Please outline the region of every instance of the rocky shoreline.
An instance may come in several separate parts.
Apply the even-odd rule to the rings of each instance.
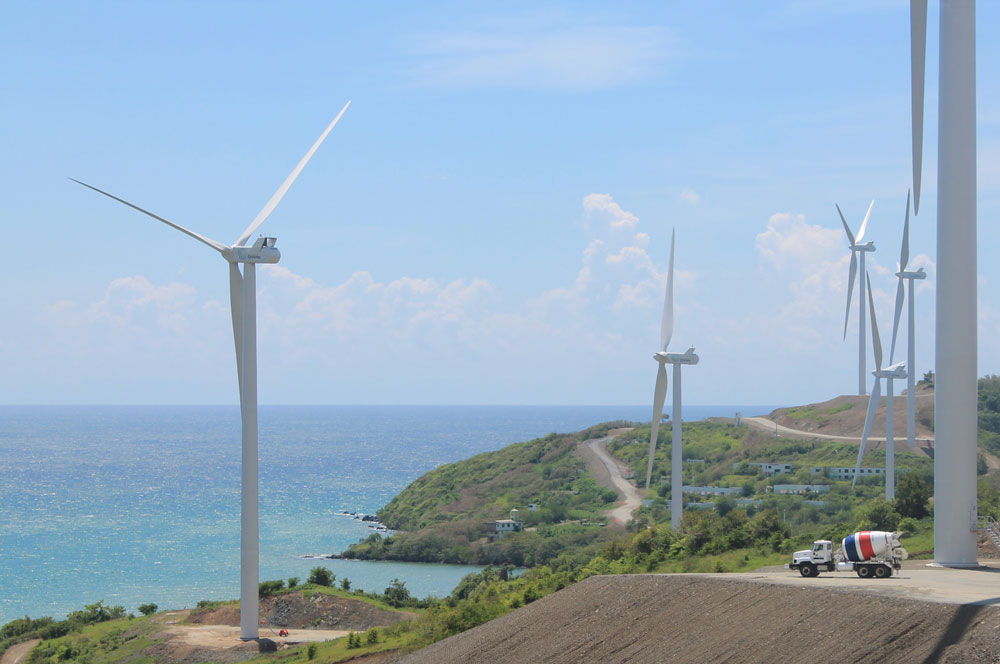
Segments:
[[[365,523],[369,529],[386,536],[390,536],[396,532],[383,524],[376,515],[348,511],[345,510],[337,514],[340,516],[345,516]],[[352,560],[339,553],[331,553],[327,554],[305,554],[298,557],[302,559],[324,559],[335,560],[339,559],[348,560]]]

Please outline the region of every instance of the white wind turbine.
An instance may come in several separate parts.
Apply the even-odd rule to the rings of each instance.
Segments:
[[[273,237],[261,237],[250,247],[246,246],[247,241],[272,212],[302,170],[350,105],[349,101],[321,135],[267,203],[233,245],[227,246],[181,226],[113,195],[78,180],[72,180],[164,223],[215,249],[229,263],[231,310],[240,394],[242,442],[241,501],[241,577],[240,638],[244,640],[257,639],[259,634],[258,580],[259,576],[257,374],[255,264],[260,263],[277,263],[280,257]],[[244,264],[242,275],[239,268],[240,263]]]
[[[669,267],[661,325],[660,351],[654,354],[653,358],[659,363],[654,393],[654,402],[646,480],[646,489],[649,489],[659,426],[662,414],[668,383],[665,365],[672,364],[674,385],[673,396],[672,431],[671,492],[671,526],[674,530],[680,527],[683,513],[682,431],[681,364],[693,365],[698,363],[699,359],[692,346],[683,354],[665,352],[672,337],[673,324],[674,234],[672,230]]]
[[[895,480],[894,461],[894,417],[893,380],[907,378],[906,366],[901,362],[882,370],[882,349],[871,291],[870,279],[865,274],[868,287],[868,303],[870,311],[873,342],[873,349],[876,367],[872,374],[875,378],[871,391],[852,487],[853,489],[860,473],[861,465],[874,417],[880,401],[881,378],[886,380],[886,426],[885,449],[885,500],[894,500],[894,484]]]
[[[934,553],[936,563],[951,566],[973,566],[977,564],[976,528],[977,514],[976,462],[977,447],[977,197],[976,116],[976,29],[974,0],[940,0],[939,56],[937,194],[937,261],[935,311],[935,417],[936,451],[934,461],[935,538]],[[919,208],[920,176],[922,156],[924,72],[926,45],[927,0],[910,0],[911,48],[911,106],[915,213]]]
[[[865,260],[865,253],[875,251],[875,247],[872,241],[860,244],[865,234],[874,202],[874,199],[869,207],[856,237],[852,233],[840,208],[836,205],[837,210],[848,238],[851,251],[846,311],[843,336],[845,340],[855,279],[859,272],[858,257],[860,253],[860,275],[866,275]],[[866,358],[865,347],[866,343],[865,316],[865,281],[862,277],[859,284],[859,357],[858,394],[863,397],[866,393],[865,388]]]
[[[915,271],[906,271],[909,255],[908,247],[910,198],[908,194],[899,267],[900,271],[896,273],[898,280],[890,354],[890,362],[892,364],[904,298],[908,300],[908,345],[906,365],[909,369],[907,377],[907,444],[912,449],[915,445],[915,315],[914,281],[927,278],[923,267]],[[908,298],[904,290],[906,280],[908,283]]]

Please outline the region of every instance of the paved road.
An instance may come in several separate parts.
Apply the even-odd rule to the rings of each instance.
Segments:
[[[996,561],[982,561],[987,567],[976,569],[950,569],[927,566],[926,561],[907,561],[897,575],[882,580],[858,578],[854,573],[842,572],[823,572],[816,578],[802,578],[798,572],[791,570],[712,574],[702,575],[714,578],[730,578],[746,582],[816,587],[852,592],[860,592],[934,602],[955,604],[1000,605],[1000,564]]]
[[[609,517],[621,523],[626,523],[632,519],[632,513],[641,506],[642,497],[639,491],[630,481],[625,479],[617,462],[606,449],[605,443],[613,437],[609,436],[604,438],[587,440],[581,443],[581,447],[594,456],[606,469],[610,477],[610,488],[614,489],[624,496],[624,502],[619,506],[608,512]],[[601,483],[607,485],[606,481]]]

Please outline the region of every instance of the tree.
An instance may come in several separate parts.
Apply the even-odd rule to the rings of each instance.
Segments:
[[[933,371],[928,371],[924,373],[924,374],[922,379],[917,383],[920,385],[925,385],[929,387],[934,387],[934,377],[935,375]]]
[[[858,530],[896,531],[898,527],[900,515],[895,509],[893,504],[880,498],[876,498],[858,507],[855,513],[858,522],[857,526]]]
[[[308,583],[321,586],[332,586],[336,577],[329,569],[321,566],[318,566],[311,569],[308,579]]]
[[[911,472],[904,475],[896,488],[895,510],[900,516],[919,519],[928,515],[927,504],[932,494],[932,488],[923,476],[915,472]]]
[[[349,591],[351,587],[351,583],[349,579],[345,576],[341,581],[341,588],[345,591]]]
[[[411,600],[411,596],[404,583],[397,578],[394,578],[389,587],[386,588],[383,595],[386,602],[392,606],[398,608],[404,605]]]
[[[148,616],[156,613],[158,608],[157,604],[153,603],[147,603],[149,604],[138,605],[138,611],[144,616]]]

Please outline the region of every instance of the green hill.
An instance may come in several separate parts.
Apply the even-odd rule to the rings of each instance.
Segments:
[[[506,563],[522,565],[545,564],[570,547],[575,549],[608,537],[601,528],[584,524],[597,521],[618,499],[617,492],[600,486],[587,471],[586,465],[574,452],[581,441],[606,435],[607,431],[624,423],[606,423],[575,434],[554,434],[438,467],[414,481],[376,514],[387,527],[400,531],[388,538],[375,534],[344,551],[344,558],[378,559],[479,564]],[[486,521],[508,518],[512,508],[517,508],[526,531],[507,535],[499,541],[487,541]],[[534,512],[528,508],[531,504],[538,506]]]

